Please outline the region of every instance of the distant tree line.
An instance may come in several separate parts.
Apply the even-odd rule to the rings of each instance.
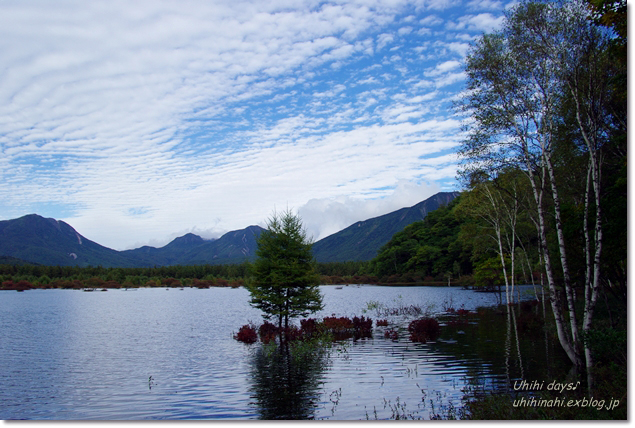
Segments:
[[[213,286],[243,285],[250,275],[251,263],[246,262],[239,264],[214,265],[168,266],[128,268],[61,266],[51,266],[27,264],[0,264],[0,289],[61,288],[95,288],[99,287],[112,288],[125,288],[147,286],[151,287],[168,286],[174,287],[181,286],[206,287]],[[322,284],[369,283],[378,283],[378,278],[362,273],[369,262],[348,262],[316,263],[316,269]]]

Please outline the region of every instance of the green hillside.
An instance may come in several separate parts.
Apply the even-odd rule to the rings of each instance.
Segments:
[[[320,240],[314,244],[313,251],[315,258],[319,262],[367,261],[377,256],[379,249],[391,239],[394,234],[402,230],[408,225],[422,220],[432,211],[451,202],[460,193],[456,192],[441,192],[411,207],[398,210],[391,213],[363,221],[357,222],[341,231]]]

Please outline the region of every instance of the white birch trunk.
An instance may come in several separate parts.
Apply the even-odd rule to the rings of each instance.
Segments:
[[[564,287],[568,306],[570,326],[572,337],[572,344],[576,351],[580,343],[575,306],[574,295],[571,284],[568,266],[562,221],[561,215],[559,198],[553,166],[549,155],[545,152],[543,155],[549,175],[554,206],[554,211],[560,258],[563,274]],[[576,358],[576,365],[580,365],[578,356]]]
[[[545,274],[550,293],[550,301],[555,322],[559,341],[563,349],[573,364],[579,365],[579,358],[571,339],[571,336],[566,328],[562,311],[562,303],[556,289],[553,274],[550,255],[547,243],[546,226],[544,209],[542,200],[543,198],[545,176],[545,169],[542,170],[541,185],[539,189],[536,183],[532,165],[527,162],[527,169],[537,209],[538,225]]]

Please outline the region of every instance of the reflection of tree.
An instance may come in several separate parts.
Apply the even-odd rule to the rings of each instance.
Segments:
[[[252,360],[253,364],[251,378],[253,379],[252,394],[260,414],[260,419],[268,420],[277,419],[313,419],[315,410],[318,404],[320,393],[321,377],[328,362],[328,350],[321,342],[302,342],[277,344],[273,342],[255,350]]]
[[[526,380],[550,381],[566,376],[571,366],[555,335],[548,304],[541,307],[538,302],[524,302],[519,305],[495,308],[479,308],[477,314],[466,317],[455,315],[442,319],[444,324],[440,340],[428,346],[466,364],[466,378],[472,389],[490,393],[507,393],[513,386],[515,381]]]

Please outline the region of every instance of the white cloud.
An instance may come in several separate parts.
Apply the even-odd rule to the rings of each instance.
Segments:
[[[316,241],[326,237],[343,229],[358,221],[365,220],[383,215],[402,208],[415,205],[440,191],[439,185],[433,184],[422,184],[400,180],[390,194],[381,198],[366,200],[345,196],[333,198],[311,199],[297,210],[303,221],[308,233]]]
[[[456,60],[450,60],[438,64],[431,70],[424,72],[424,76],[433,77],[438,76],[444,74],[461,66],[460,62]]]
[[[491,0],[472,0],[467,3],[467,8],[475,10],[480,10],[484,9],[488,10],[501,10],[505,7],[501,1]]]
[[[424,26],[437,26],[443,23],[443,19],[435,15],[429,15],[419,21],[420,24]]]
[[[435,82],[435,86],[438,88],[448,86],[464,80],[466,77],[466,73],[462,71],[456,72],[448,74],[439,78]]]
[[[381,50],[387,45],[393,42],[395,37],[391,34],[385,33],[384,34],[380,34],[377,38],[377,50]]]
[[[473,33],[501,23],[493,2],[471,3],[470,15],[464,15],[468,3],[416,0],[329,2],[280,0],[271,2],[185,0],[177,3],[161,0],[39,3],[37,7],[17,0],[3,1],[0,24],[0,218],[11,218],[37,210],[42,215],[64,219],[88,238],[117,249],[150,242],[165,243],[177,233],[196,230],[209,236],[263,222],[275,207],[302,207],[310,201],[351,201],[361,207],[366,201],[389,197],[389,189],[407,189],[410,183],[428,183],[436,190],[434,180],[452,180],[456,163],[444,158],[458,143],[460,125],[452,116],[450,101],[456,94],[452,86],[465,78],[459,66]],[[446,22],[446,33],[420,32],[420,25],[437,31]]]
[[[481,32],[491,32],[500,28],[504,21],[504,17],[492,15],[491,13],[481,13],[476,15],[471,15],[461,16],[456,22],[448,23],[447,28],[454,30],[463,30]]]

